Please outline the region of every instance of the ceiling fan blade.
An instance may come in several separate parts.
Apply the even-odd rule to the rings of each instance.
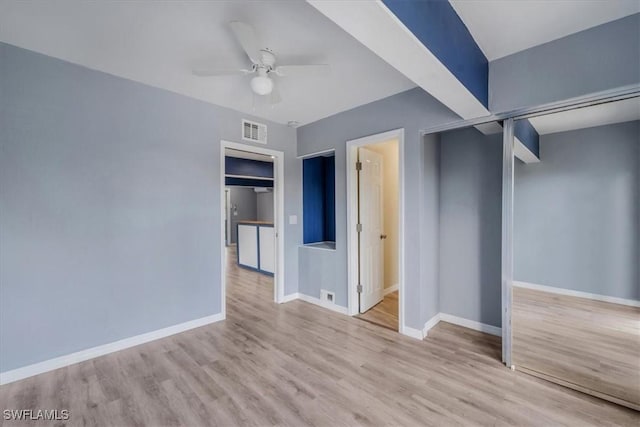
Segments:
[[[229,24],[236,38],[251,61],[255,64],[260,64],[260,53],[256,43],[255,33],[253,27],[248,24],[238,21],[231,21]]]
[[[310,64],[306,65],[284,65],[276,67],[274,71],[277,75],[282,77],[293,76],[319,76],[326,75],[330,73],[330,66],[326,64]]]
[[[270,95],[269,101],[271,105],[275,105],[280,103],[282,100],[280,93],[277,87],[278,86],[275,86],[272,91]]]
[[[253,72],[252,70],[232,68],[226,67],[218,67],[214,68],[197,68],[192,71],[194,75],[203,77],[210,76],[216,76],[239,75],[245,75],[249,74]]]

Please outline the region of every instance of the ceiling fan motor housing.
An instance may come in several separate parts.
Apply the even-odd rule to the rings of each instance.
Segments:
[[[260,58],[262,65],[265,65],[270,70],[272,69],[274,65],[276,60],[276,56],[275,55],[270,49],[266,48],[260,50],[260,54],[261,58]]]

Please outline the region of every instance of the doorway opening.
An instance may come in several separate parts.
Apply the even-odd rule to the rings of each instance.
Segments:
[[[403,283],[403,196],[402,159],[404,132],[400,129],[347,142],[347,204],[349,232],[348,250],[349,254],[349,313],[363,320],[394,330],[402,332],[404,322]]]
[[[240,299],[248,293],[256,294],[280,303],[283,298],[284,256],[283,223],[284,199],[282,191],[283,164],[284,156],[282,152],[236,143],[221,141],[221,210],[222,246],[221,269],[222,292],[221,299],[225,315],[227,299]]]

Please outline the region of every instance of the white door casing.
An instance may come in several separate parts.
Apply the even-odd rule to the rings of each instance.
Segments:
[[[383,233],[383,156],[361,146],[358,150],[359,161],[362,165],[359,175],[359,221],[362,227],[359,234],[360,248],[359,267],[362,290],[360,297],[359,312],[364,313],[383,299],[384,258],[382,237]]]
[[[225,189],[225,227],[226,225],[225,232],[226,230],[225,237],[225,243],[228,247],[231,243],[231,210],[230,193],[230,189]],[[225,254],[226,256],[226,251]]]
[[[390,232],[396,232],[398,237],[398,255],[399,265],[398,269],[399,333],[416,338],[416,330],[405,325],[405,229],[404,221],[405,215],[405,184],[404,161],[405,157],[404,142],[404,129],[399,128],[346,141],[346,153],[345,172],[347,183],[346,193],[347,199],[347,250],[348,266],[347,270],[348,288],[348,314],[352,316],[359,314],[359,295],[358,291],[359,275],[359,235],[357,231],[358,217],[358,173],[356,166],[358,155],[358,147],[385,142],[394,139],[398,141],[398,168],[399,172],[398,179],[398,230],[386,230]]]
[[[220,140],[220,202],[221,218],[225,217],[225,149],[227,148],[270,156],[274,159],[274,225],[273,230],[275,242],[274,283],[274,302],[281,303],[285,301],[284,289],[285,291],[284,272],[285,267],[284,246],[285,237],[284,216],[284,152],[246,144]],[[226,256],[220,256],[220,283],[222,284],[220,294],[222,318],[226,318]],[[220,227],[221,237],[225,234],[225,222],[220,220]],[[226,254],[224,239],[220,239],[221,253]]]

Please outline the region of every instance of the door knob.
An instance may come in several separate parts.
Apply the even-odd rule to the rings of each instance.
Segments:
[[[387,235],[386,234],[382,234],[381,236],[380,234],[380,239],[386,239],[387,237]]]

